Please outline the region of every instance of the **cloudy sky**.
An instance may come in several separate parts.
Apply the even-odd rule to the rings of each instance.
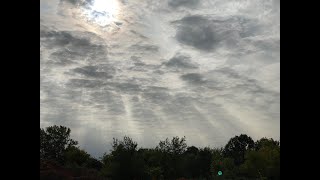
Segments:
[[[226,144],[231,137],[245,132],[255,140],[262,137],[280,139],[280,0],[114,0],[40,0],[40,126],[63,125],[71,128],[73,138],[79,141],[80,146],[97,158],[110,149],[112,138],[127,135],[144,147],[153,147],[161,140],[175,136],[186,136],[188,145],[219,147]]]

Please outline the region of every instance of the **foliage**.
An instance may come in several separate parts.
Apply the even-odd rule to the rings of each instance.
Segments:
[[[71,130],[69,128],[62,126],[58,126],[54,125],[54,126],[47,127],[45,130],[40,128],[40,158],[51,160],[54,160],[60,163],[64,163],[64,154],[67,148],[78,144],[78,142],[70,138],[70,134]]]
[[[75,166],[83,167],[88,160],[89,160],[90,156],[88,153],[83,150],[81,150],[78,148],[74,146],[70,146],[72,147],[68,147],[65,153],[65,158],[66,162],[71,163]]]
[[[249,136],[242,134],[240,136],[236,136],[230,139],[226,146],[225,147],[223,153],[225,157],[229,157],[234,159],[234,163],[237,165],[243,164],[245,156],[245,152],[254,148],[254,141]]]
[[[52,126],[45,129],[40,129],[40,161],[51,160],[61,163],[63,167],[71,169],[70,174],[79,175],[89,177],[104,178],[116,180],[155,179],[237,179],[265,179],[276,180],[280,179],[280,142],[272,139],[262,138],[255,142],[248,136],[244,134],[231,138],[224,148],[200,148],[193,146],[188,146],[185,137],[174,137],[170,140],[167,138],[159,143],[155,148],[138,148],[138,144],[129,137],[125,136],[120,140],[114,138],[111,151],[104,154],[100,161],[92,157],[85,151],[76,146],[78,143],[70,138],[71,129],[61,126]],[[48,177],[53,175],[43,172],[41,177]],[[219,171],[223,172],[222,176],[217,175]]]
[[[160,141],[158,146],[155,148],[163,152],[175,155],[180,155],[185,151],[186,151],[187,146],[186,142],[186,138],[184,137],[180,139],[179,137],[173,137],[171,141],[170,142],[168,138],[164,141]]]
[[[110,177],[113,179],[121,179],[126,180],[138,178],[139,179],[143,178],[145,176],[144,167],[144,163],[142,157],[138,155],[137,147],[137,143],[135,142],[130,138],[126,136],[122,139],[124,140],[113,139],[113,143],[112,145],[113,149],[109,155],[105,154],[102,159],[103,163],[104,163],[103,174],[108,177]]]
[[[280,179],[280,149],[279,144],[271,139],[262,138],[261,140],[257,141],[257,144],[259,144],[259,148],[256,149],[258,150],[251,150],[246,153],[246,159],[244,163],[241,167],[242,173],[248,177],[257,177],[261,178],[264,177],[268,179]]]

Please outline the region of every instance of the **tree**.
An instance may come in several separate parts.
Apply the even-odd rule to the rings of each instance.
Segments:
[[[199,149],[198,148],[194,146],[190,146],[190,148],[189,146],[185,152],[185,154],[190,154],[197,155],[199,153]]]
[[[141,156],[144,162],[146,174],[148,174],[149,178],[146,179],[159,179],[163,173],[163,171],[161,165],[161,160],[162,156],[161,152],[154,149],[150,149],[140,148],[138,151],[139,156]]]
[[[262,138],[259,140],[255,142],[255,150],[258,150],[264,147],[276,148],[280,147],[280,142],[278,141],[276,141],[271,138],[270,139],[263,137],[265,138]]]
[[[73,167],[85,167],[88,162],[90,158],[90,155],[86,152],[85,151],[78,148],[78,147],[73,146],[66,148],[65,156],[65,160],[66,164],[67,164]]]
[[[167,137],[164,141],[160,141],[156,148],[137,148],[138,144],[129,137],[125,136],[119,140],[114,138],[111,151],[104,154],[101,161],[92,157],[85,151],[76,146],[78,143],[70,138],[71,129],[61,126],[52,126],[44,129],[40,128],[40,171],[52,167],[59,167],[62,173],[66,173],[67,168],[71,176],[76,177],[88,175],[93,178],[97,178],[101,176],[116,180],[159,179],[213,179],[265,179],[276,180],[280,179],[280,142],[272,139],[262,138],[255,142],[248,136],[243,134],[234,137],[230,139],[224,148],[198,148],[194,146],[187,147],[186,138],[173,137],[170,141]],[[222,171],[223,175],[218,175],[218,171]],[[43,160],[54,160],[52,161],[41,161]]]
[[[199,150],[197,147],[193,146],[190,147],[189,146],[185,152],[184,151],[183,158],[183,172],[184,177],[188,178],[192,178],[193,179],[199,177],[200,177],[200,172],[201,174],[199,167],[199,163],[198,158]]]
[[[275,179],[280,179],[280,152],[275,149],[273,149],[268,147],[266,148],[260,149],[257,151],[248,151],[246,155],[246,159],[245,163],[241,166],[241,171],[246,177],[259,178]]]
[[[103,163],[95,158],[91,157],[90,157],[87,162],[86,161],[85,167],[98,170],[99,171],[102,169],[103,165]]]
[[[163,152],[167,152],[167,153],[176,155],[180,155],[186,151],[187,146],[186,142],[186,138],[184,137],[180,139],[179,137],[173,137],[171,141],[170,142],[168,138],[167,137],[165,141],[160,141],[158,146],[155,148]]]
[[[112,179],[131,180],[137,178],[142,180],[144,175],[145,177],[144,163],[142,158],[138,155],[137,150],[137,143],[135,142],[130,138],[126,136],[122,139],[124,140],[119,140],[114,138],[112,146],[113,148],[110,155],[106,154],[103,157],[103,161],[104,165],[103,170],[103,174],[112,178]]]
[[[160,141],[158,146],[156,148],[157,151],[161,152],[162,156],[161,161],[161,165],[163,168],[163,174],[165,179],[168,179],[177,178],[183,174],[182,170],[183,168],[182,156],[183,154],[186,150],[187,149],[186,138],[184,137],[180,139],[179,137],[173,137],[171,141],[170,142],[168,138],[167,137],[165,141]]]
[[[47,143],[46,139],[46,133],[44,129],[40,128],[40,159],[45,159],[46,151],[48,147],[47,148],[48,144],[47,146],[48,141]]]
[[[279,143],[278,141],[274,141],[273,139],[262,138],[255,143],[255,148],[254,150],[250,150],[246,153],[245,157],[245,161],[243,165],[242,164],[240,168],[242,174],[247,177],[264,179],[268,179],[275,180],[280,179],[280,148]]]
[[[226,146],[225,147],[223,153],[225,157],[229,157],[234,159],[234,163],[238,166],[244,162],[244,158],[246,151],[254,148],[254,142],[251,137],[248,136],[244,134],[239,135],[241,136],[236,136],[230,139]]]
[[[207,148],[200,149],[197,157],[199,169],[200,170],[200,174],[201,176],[207,178],[205,179],[210,179],[211,175],[210,164],[211,166],[212,160],[212,154],[210,148],[206,147]]]
[[[60,163],[64,163],[64,152],[65,154],[67,148],[78,144],[78,142],[70,138],[70,135],[71,131],[69,128],[62,126],[58,126],[54,125],[54,126],[47,127],[45,130],[41,128],[40,129],[40,158],[48,160],[52,160],[56,161]]]

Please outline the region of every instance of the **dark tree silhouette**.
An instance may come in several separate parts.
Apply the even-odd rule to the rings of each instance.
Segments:
[[[155,148],[163,152],[170,153],[168,154],[180,155],[186,151],[187,146],[186,142],[186,138],[184,137],[180,139],[179,137],[173,137],[171,141],[170,142],[168,138],[167,137],[165,141],[160,141],[158,146]]]
[[[236,136],[230,139],[226,146],[225,147],[223,153],[225,157],[230,157],[234,159],[234,163],[237,165],[239,165],[243,163],[244,161],[245,152],[250,149],[254,148],[254,142],[251,137],[248,136],[244,134],[239,135],[241,136]]]
[[[65,160],[68,165],[78,167],[84,167],[89,160],[90,159],[90,155],[86,152],[85,151],[78,148],[78,147],[73,146],[66,148],[65,156]]]
[[[137,179],[141,179],[145,176],[143,159],[138,155],[137,148],[137,143],[135,142],[130,138],[126,136],[122,139],[124,140],[119,140],[114,138],[112,146],[113,148],[110,155],[106,154],[103,157],[103,162],[105,166],[103,169],[104,173],[107,177],[111,177],[112,179],[127,180]]]
[[[165,141],[160,141],[158,146],[155,149],[161,153],[161,164],[163,172],[163,175],[165,179],[173,179],[177,178],[183,174],[183,158],[183,154],[186,150],[187,149],[186,138],[184,137],[181,138],[177,137],[173,137],[171,141],[170,142],[168,138],[167,137]]]
[[[61,126],[52,126],[45,129],[40,128],[40,175],[41,179],[55,178],[56,179],[72,179],[76,177],[82,179],[111,179],[115,180],[164,179],[172,180],[183,179],[265,179],[276,180],[280,179],[280,142],[272,139],[262,138],[255,142],[248,136],[244,134],[231,138],[224,148],[200,148],[193,146],[187,147],[186,138],[173,137],[170,141],[167,137],[164,141],[160,141],[156,148],[138,148],[138,144],[129,137],[125,136],[122,140],[113,139],[112,148],[110,152],[104,154],[101,161],[92,157],[85,151],[76,146],[78,143],[70,138],[71,129]],[[224,173],[220,176],[217,174],[220,170]]]
[[[270,139],[266,138],[262,138],[256,142],[255,143],[255,150],[258,150],[262,148],[263,147],[269,147],[273,148],[280,147],[280,142],[278,141],[276,141],[271,138]]]
[[[198,169],[200,170],[200,177],[202,177],[208,179],[209,179],[211,175],[210,166],[212,162],[212,154],[210,148],[202,148],[204,149],[200,149],[198,155],[198,162],[199,160],[198,167],[199,165]]]
[[[40,158],[56,161],[60,163],[64,163],[64,154],[67,148],[78,144],[78,142],[70,138],[70,135],[71,131],[69,128],[62,126],[58,126],[54,125],[54,126],[47,127],[45,130],[40,128]]]
[[[279,143],[275,141],[272,139],[262,138],[256,142],[257,148],[257,150],[251,150],[247,151],[246,155],[246,159],[244,163],[244,164],[241,165],[241,172],[247,177],[255,178],[276,180],[280,179],[280,148]]]

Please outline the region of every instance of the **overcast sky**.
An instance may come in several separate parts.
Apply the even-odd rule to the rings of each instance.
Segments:
[[[61,125],[71,128],[73,138],[79,141],[80,146],[94,156],[99,158],[105,152],[109,152],[112,137],[122,138],[125,134],[137,141],[139,147],[155,147],[161,139],[186,136],[188,145],[219,147],[224,146],[231,137],[244,133],[256,140],[262,137],[269,137],[279,140],[280,134],[280,0],[114,0],[40,0],[40,126]]]

